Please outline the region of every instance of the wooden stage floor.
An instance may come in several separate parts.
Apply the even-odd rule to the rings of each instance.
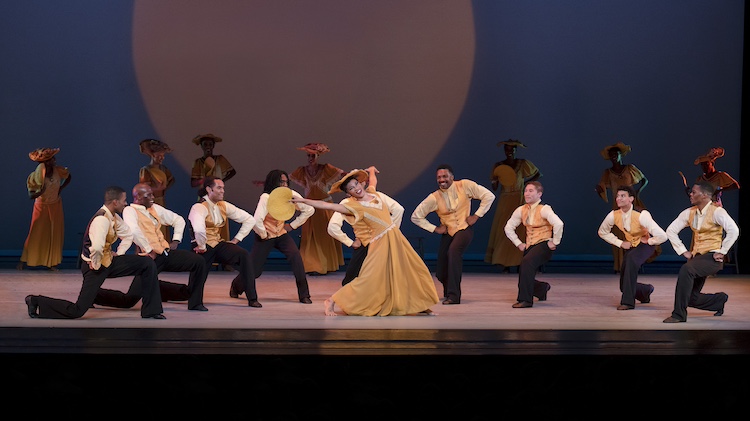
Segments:
[[[629,311],[619,311],[618,277],[614,274],[541,273],[537,278],[553,285],[548,300],[527,309],[514,309],[517,274],[465,273],[462,304],[453,306],[434,305],[438,316],[364,317],[323,315],[323,301],[339,287],[343,272],[309,278],[313,305],[298,304],[293,279],[288,272],[266,272],[257,282],[262,309],[248,308],[245,300],[227,296],[233,272],[211,271],[206,287],[205,302],[209,312],[187,311],[185,303],[164,303],[166,320],[141,320],[138,307],[127,310],[94,308],[79,320],[36,320],[28,317],[23,297],[31,293],[75,300],[80,286],[80,271],[72,269],[58,272],[0,269],[0,355],[15,396],[26,396],[29,390],[62,399],[93,397],[99,403],[117,405],[143,386],[144,376],[153,376],[157,391],[148,399],[166,415],[196,415],[185,400],[199,395],[210,417],[222,413],[254,419],[304,419],[329,417],[332,406],[338,411],[357,411],[358,419],[382,419],[383,411],[430,418],[495,419],[499,415],[579,415],[594,402],[627,412],[665,408],[690,416],[719,404],[722,409],[741,408],[750,390],[750,276],[721,274],[706,281],[705,292],[725,291],[730,297],[723,316],[691,309],[687,323],[665,324],[661,321],[671,314],[676,274],[641,274],[640,281],[655,285],[652,301]],[[695,385],[704,407],[693,409],[685,392],[688,384]],[[186,274],[161,273],[160,279],[185,283]],[[126,288],[129,279],[108,279],[106,287]],[[297,405],[269,405],[281,396]]]

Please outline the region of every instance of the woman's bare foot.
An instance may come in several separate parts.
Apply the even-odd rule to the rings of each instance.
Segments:
[[[325,311],[325,315],[328,316],[337,316],[334,309],[335,303],[331,298],[324,300]]]
[[[438,314],[434,312],[430,309],[428,309],[421,312],[419,313],[429,316],[437,316]]]
[[[59,268],[56,267],[56,266],[52,266],[47,269],[50,271],[55,272],[59,272]]]

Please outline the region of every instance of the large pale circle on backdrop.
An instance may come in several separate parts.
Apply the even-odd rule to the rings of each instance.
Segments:
[[[263,179],[268,171],[278,168],[289,172],[306,163],[305,153],[295,149],[309,142],[325,142],[332,151],[320,157],[320,163],[329,163],[346,170],[374,165],[380,170],[379,189],[395,194],[429,166],[450,135],[461,114],[469,90],[475,50],[474,23],[470,1],[446,0],[323,0],[309,1],[287,0],[208,1],[198,0],[135,0],[133,18],[133,58],[139,86],[147,112],[160,138],[173,148],[173,155],[188,172],[203,151],[190,140],[200,133],[212,133],[225,139],[216,145],[215,153],[225,155],[237,171],[235,178],[227,182],[228,196],[236,200],[231,187],[255,188],[250,181]]]

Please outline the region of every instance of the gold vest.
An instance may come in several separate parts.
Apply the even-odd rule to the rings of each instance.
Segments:
[[[459,231],[467,228],[468,224],[466,221],[467,217],[470,216],[471,206],[471,200],[465,192],[463,185],[463,180],[455,181],[454,182],[456,196],[450,205],[446,202],[445,196],[451,196],[451,188],[445,194],[440,190],[433,192],[435,198],[438,206],[437,213],[442,224],[447,227],[449,235],[453,236]]]
[[[165,239],[162,230],[160,229],[162,224],[155,209],[153,207],[146,209],[151,216],[145,215],[136,208],[136,212],[139,228],[148,241],[152,249],[158,254],[162,254],[165,249],[169,248],[169,244]],[[156,226],[152,217],[158,222]]]
[[[696,206],[690,209],[689,219],[690,227],[693,232],[692,248],[691,252],[693,255],[709,253],[712,250],[720,250],[723,238],[723,228],[718,224],[714,223],[713,218],[713,214],[717,207],[711,203],[706,209],[706,214],[703,220],[703,224],[697,229],[693,227],[693,223],[698,210]]]
[[[619,209],[614,212],[614,224],[625,234],[625,241],[630,242],[632,247],[637,247],[641,242],[641,237],[648,235],[648,231],[641,226],[639,221],[640,213],[634,210],[636,209],[631,210],[630,223],[630,231],[626,231],[624,227],[622,212]]]
[[[267,233],[267,239],[279,237],[287,232],[284,228],[285,221],[280,221],[274,218],[268,213],[263,220],[263,224]]]
[[[225,202],[222,201],[215,204],[219,209],[223,221],[219,224],[214,223],[209,203],[205,201],[201,204],[207,208],[208,212],[205,223],[206,227],[206,241],[209,246],[213,248],[220,242],[224,241],[221,228],[227,225],[226,208]]]
[[[529,214],[531,206],[527,204],[522,207],[522,219],[523,223],[526,228],[526,243],[527,247],[535,245],[543,241],[551,239],[553,235],[553,229],[551,224],[545,219],[541,217],[541,211],[544,204],[540,203],[536,206],[534,213],[531,215],[531,219],[529,222]]]

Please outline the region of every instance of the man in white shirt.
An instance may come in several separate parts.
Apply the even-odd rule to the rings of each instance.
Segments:
[[[140,183],[135,185],[132,191],[133,203],[123,210],[123,219],[133,234],[133,241],[136,245],[138,255],[148,256],[155,261],[158,273],[165,272],[190,272],[188,285],[180,284],[160,280],[159,284],[162,301],[188,301],[188,310],[207,311],[203,303],[203,292],[209,268],[202,257],[191,251],[177,249],[182,239],[186,223],[183,217],[155,203],[152,189],[148,184]],[[132,308],[140,298],[141,281],[137,276],[127,293],[101,288],[94,304],[122,308]],[[163,234],[162,226],[171,226],[173,232],[172,241],[168,243]]]
[[[598,230],[598,236],[613,246],[624,249],[620,273],[620,290],[622,294],[618,310],[627,310],[634,309],[636,299],[642,303],[649,303],[651,294],[654,290],[653,285],[637,283],[638,273],[642,265],[657,252],[657,246],[667,241],[667,236],[663,229],[654,221],[650,213],[644,209],[635,209],[633,205],[635,198],[635,190],[630,186],[618,186],[615,198],[618,209],[612,211],[605,217]],[[617,237],[611,230],[615,226],[626,236],[624,240]]]
[[[443,284],[444,296],[443,305],[460,304],[461,296],[461,283],[463,268],[463,255],[473,239],[473,227],[480,217],[484,216],[489,210],[495,198],[494,194],[488,189],[471,180],[465,179],[455,181],[452,166],[444,164],[437,167],[436,176],[439,189],[428,196],[418,205],[411,217],[412,222],[429,232],[442,235],[437,258],[436,278]],[[440,220],[439,227],[431,223],[425,217],[432,212],[436,212]],[[480,200],[479,208],[471,215],[471,203],[472,199]]]
[[[725,256],[739,236],[739,227],[723,207],[718,207],[711,201],[716,187],[707,181],[700,181],[693,185],[690,194],[690,201],[693,206],[681,212],[675,220],[667,227],[666,233],[676,253],[688,259],[679,271],[675,293],[674,309],[671,316],[662,321],[666,323],[687,322],[687,307],[691,307],[714,312],[715,317],[723,315],[728,296],[725,292],[706,294],[701,292],[707,277],[715,274],[722,269]],[[693,240],[689,251],[679,237],[679,232],[688,226],[693,232]]]
[[[99,289],[106,279],[134,275],[140,277],[142,299],[141,318],[165,319],[158,285],[156,265],[151,257],[125,254],[132,244],[132,232],[119,215],[127,205],[126,192],[121,187],[113,186],[105,189],[104,204],[92,217],[84,233],[81,257],[84,263],[81,268],[83,280],[79,295],[75,303],[65,300],[42,296],[28,295],[25,300],[30,318],[68,319],[80,318],[92,307]],[[111,246],[119,237],[120,243],[117,250],[114,254]]]
[[[289,233],[304,224],[316,211],[313,207],[300,203],[294,204],[295,210],[301,212],[290,222],[276,219],[268,213],[268,200],[271,192],[279,187],[289,187],[289,177],[287,173],[279,169],[268,172],[264,184],[264,190],[259,199],[254,215],[256,222],[254,227],[255,239],[250,255],[256,278],[260,277],[263,271],[263,267],[271,250],[275,248],[285,256],[290,264],[295,278],[299,301],[304,304],[312,304],[303,261],[299,249]],[[244,293],[251,296],[257,296],[254,279],[251,290],[238,289],[234,291],[239,294]],[[302,198],[300,194],[292,190],[292,196]]]
[[[195,243],[193,250],[203,256],[208,267],[215,261],[237,268],[238,274],[233,280],[230,289],[230,296],[237,296],[236,290],[251,291],[255,277],[251,260],[248,251],[238,245],[251,231],[256,222],[254,217],[244,210],[224,200],[225,186],[221,179],[209,176],[204,178],[199,194],[203,199],[192,206],[188,216],[191,225]],[[242,225],[232,240],[225,240],[222,235],[222,229],[228,224],[230,219]],[[262,307],[255,296],[247,293],[248,306],[258,308]]]
[[[551,287],[549,283],[537,281],[535,277],[539,269],[551,259],[553,253],[561,242],[564,224],[549,205],[541,203],[543,188],[542,184],[536,180],[526,184],[524,191],[525,204],[517,208],[506,223],[504,230],[506,235],[516,247],[524,253],[519,269],[518,291],[517,302],[511,306],[515,308],[527,308],[533,306],[533,297],[537,297],[541,301],[545,301]],[[522,241],[516,233],[516,229],[520,224],[524,224],[526,231],[526,238]]]

